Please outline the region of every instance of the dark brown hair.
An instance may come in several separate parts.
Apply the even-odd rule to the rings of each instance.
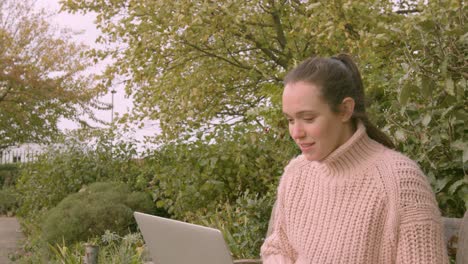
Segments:
[[[370,121],[366,112],[365,103],[364,89],[360,73],[356,65],[350,56],[346,54],[340,54],[330,58],[312,57],[304,61],[288,73],[284,80],[285,85],[291,83],[302,81],[314,84],[320,87],[322,97],[329,105],[333,112],[338,113],[340,104],[342,103],[344,98],[349,97],[355,100],[355,106],[352,118],[354,121],[361,120],[365,126],[369,137],[382,144],[390,148],[395,147],[390,138],[380,130]]]

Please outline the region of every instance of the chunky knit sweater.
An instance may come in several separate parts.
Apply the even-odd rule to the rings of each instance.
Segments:
[[[272,232],[266,239],[261,249],[264,264],[277,263],[307,264],[312,263],[349,263],[353,264],[402,263],[413,264],[448,263],[442,228],[440,213],[433,193],[427,180],[415,162],[395,151],[389,149],[369,138],[363,125],[359,124],[357,130],[349,140],[321,161],[308,161],[302,155],[289,162],[279,184]]]

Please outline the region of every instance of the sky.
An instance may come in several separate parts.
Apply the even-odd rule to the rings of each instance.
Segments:
[[[100,35],[100,31],[96,27],[94,23],[96,15],[91,13],[84,14],[80,13],[71,14],[64,12],[59,13],[60,7],[59,0],[36,0],[36,7],[46,9],[49,13],[58,13],[50,17],[49,23],[61,27],[65,27],[79,33],[74,36],[74,40],[85,44],[91,47],[99,47],[95,42],[96,38]],[[121,115],[130,111],[133,105],[131,99],[126,97],[122,86],[118,86],[114,88],[116,92],[114,95],[114,113]],[[155,127],[148,126],[137,130],[134,136],[138,140],[142,140],[145,135],[153,135],[155,131]],[[59,127],[64,130],[69,129],[74,129],[79,126],[70,120],[64,120],[60,122]],[[97,118],[110,122],[111,120],[111,111],[96,111]],[[111,103],[112,97],[110,93],[109,93],[99,99],[104,102]],[[95,66],[92,70],[101,71],[105,68],[105,63],[102,63]]]

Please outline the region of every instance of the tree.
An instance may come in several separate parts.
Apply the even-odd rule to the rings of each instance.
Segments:
[[[404,71],[394,77],[398,83],[394,90],[395,95],[388,101],[391,105],[386,112],[386,120],[385,129],[395,136],[400,149],[419,163],[423,168],[432,183],[441,207],[446,215],[461,217],[468,206],[468,140],[466,132],[468,97],[467,81],[468,75],[468,36],[465,23],[467,16],[466,8],[461,1],[449,1],[431,1],[416,8],[420,12],[416,15],[408,16],[407,21],[399,28],[392,29],[405,44],[401,47],[404,56],[394,59],[399,62]]]
[[[106,77],[124,76],[127,90],[135,99],[134,120],[148,119],[159,120],[165,139],[172,139],[196,130],[208,129],[221,123],[254,122],[261,126],[277,127],[278,111],[272,116],[272,109],[278,109],[283,75],[292,65],[313,54],[331,55],[340,52],[348,52],[360,55],[363,64],[379,67],[392,52],[391,47],[397,45],[398,41],[374,37],[384,32],[383,22],[391,23],[402,18],[393,12],[391,3],[384,1],[355,1],[342,5],[328,1],[317,2],[264,0],[248,1],[91,1],[72,0],[62,2],[68,11],[94,11],[98,13],[98,25],[105,34],[101,42],[122,43],[115,49],[94,53],[99,58],[112,56],[117,62],[109,67]],[[372,51],[367,47],[374,45],[381,48],[377,51]],[[382,53],[380,57],[373,56],[377,52]],[[274,123],[268,124],[269,118]]]
[[[93,107],[105,108],[109,107],[96,101],[95,97],[99,92],[98,88],[93,88],[92,75],[82,73],[90,66],[90,60],[80,55],[86,50],[85,46],[74,43],[71,39],[71,32],[61,31],[52,27],[46,20],[48,15],[43,11],[35,11],[33,1],[0,0],[0,149],[9,145],[26,142],[42,142],[52,139],[54,135],[59,133],[57,125],[61,117],[79,121],[85,114],[94,119]]]
[[[353,53],[362,72],[370,104],[369,110],[375,122],[395,138],[398,148],[419,161],[430,178],[446,215],[461,216],[468,202],[468,185],[466,181],[467,147],[463,124],[466,108],[466,8],[460,0],[426,1],[376,1],[264,0],[242,1],[151,1],[101,0],[97,1],[69,0],[63,2],[64,8],[70,11],[93,11],[98,13],[98,25],[104,33],[101,42],[119,44],[118,48],[92,52],[96,59],[111,57],[117,62],[109,67],[104,77],[111,80],[117,76],[123,76],[128,94],[133,95],[135,107],[132,118],[137,121],[147,118],[160,121],[164,142],[212,129],[227,131],[233,130],[226,123],[239,127],[249,124],[251,130],[269,129],[273,133],[283,134],[280,108],[280,97],[283,77],[286,71],[298,62],[311,55],[329,56],[342,52]],[[421,137],[429,131],[432,139],[442,138],[431,146]],[[447,126],[439,126],[429,120],[433,112]],[[419,95],[429,89],[435,89],[427,98]],[[442,201],[451,195],[454,199],[450,204]],[[435,91],[443,93],[434,101]],[[411,141],[402,131],[409,132]],[[443,161],[438,161],[438,156],[444,156]]]

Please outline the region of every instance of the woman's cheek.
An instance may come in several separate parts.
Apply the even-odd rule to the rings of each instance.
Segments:
[[[308,133],[313,140],[315,140],[315,141],[320,139],[325,131],[323,131],[323,129],[318,122],[313,122],[315,123],[310,124],[308,128]]]

